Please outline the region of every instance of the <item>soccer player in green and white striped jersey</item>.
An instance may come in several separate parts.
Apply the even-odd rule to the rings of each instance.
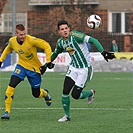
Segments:
[[[115,54],[104,51],[104,49],[98,40],[92,37],[77,31],[70,31],[69,25],[68,25],[67,21],[63,20],[62,20],[57,23],[58,33],[62,36],[60,37],[62,38],[58,39],[56,48],[51,57],[51,61],[53,61],[58,55],[59,54],[63,52],[68,52],[71,58],[71,62],[65,77],[63,90],[62,97],[62,103],[65,114],[65,115],[57,121],[61,122],[70,121],[70,92],[72,89],[72,93],[71,94],[74,99],[83,99],[88,98],[88,104],[91,104],[94,99],[94,96],[95,90],[83,90],[86,85],[87,80],[91,80],[93,71],[92,68],[92,62],[87,46],[85,42],[87,42],[93,44],[98,50],[102,54],[106,61],[108,61],[108,59],[112,59],[116,57],[113,55]]]

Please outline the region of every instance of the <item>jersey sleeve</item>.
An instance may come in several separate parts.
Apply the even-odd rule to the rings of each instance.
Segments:
[[[76,39],[77,42],[80,43],[86,42],[91,43],[101,52],[105,49],[103,47],[98,40],[94,38],[83,33],[77,31],[73,31],[72,33]]]
[[[51,62],[52,49],[51,48],[50,44],[46,41],[42,39],[38,38],[35,38],[34,36],[33,40],[33,44],[37,47],[43,49],[44,49],[44,51],[46,54],[46,63]]]
[[[0,56],[0,61],[3,62],[7,55],[13,51],[12,46],[11,48],[10,40],[8,45],[7,45],[2,53],[1,58]]]
[[[84,39],[86,35],[85,34],[78,31],[73,31],[70,33],[73,37],[74,35],[74,37],[78,43],[83,43],[85,39]]]
[[[57,43],[56,47],[51,57],[51,61],[54,61],[58,55],[58,54],[63,52],[63,47],[62,49],[59,43]]]
[[[99,51],[100,52],[104,51],[104,48],[103,47],[98,40],[92,37],[89,37],[89,38],[88,42],[93,44]]]

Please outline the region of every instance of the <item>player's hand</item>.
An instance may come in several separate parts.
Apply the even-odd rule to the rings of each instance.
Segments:
[[[100,54],[102,54],[104,58],[108,63],[108,59],[112,59],[116,57],[115,56],[114,53],[109,52],[105,51],[104,51]]]
[[[49,62],[48,64],[47,62],[47,67],[50,69],[54,68],[54,65],[56,65],[51,62]]]
[[[41,73],[42,76],[45,72],[47,68],[44,64],[43,66],[42,66],[39,68]]]
[[[2,62],[0,62],[0,67],[1,69]]]

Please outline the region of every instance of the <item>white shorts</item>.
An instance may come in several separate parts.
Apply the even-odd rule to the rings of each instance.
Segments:
[[[66,76],[67,76],[74,80],[75,81],[75,85],[79,87],[84,88],[86,84],[86,82],[91,80],[93,75],[93,69],[91,65],[89,68],[76,68],[70,65],[66,74]]]

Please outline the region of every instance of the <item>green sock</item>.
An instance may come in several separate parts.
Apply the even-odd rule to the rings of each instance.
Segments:
[[[69,118],[70,116],[70,96],[68,95],[64,95],[63,93],[62,98],[62,102],[63,108],[65,112],[65,113]]]
[[[79,99],[86,99],[84,98],[92,96],[93,92],[92,94],[92,91],[88,91],[82,90],[81,94],[80,95]]]

